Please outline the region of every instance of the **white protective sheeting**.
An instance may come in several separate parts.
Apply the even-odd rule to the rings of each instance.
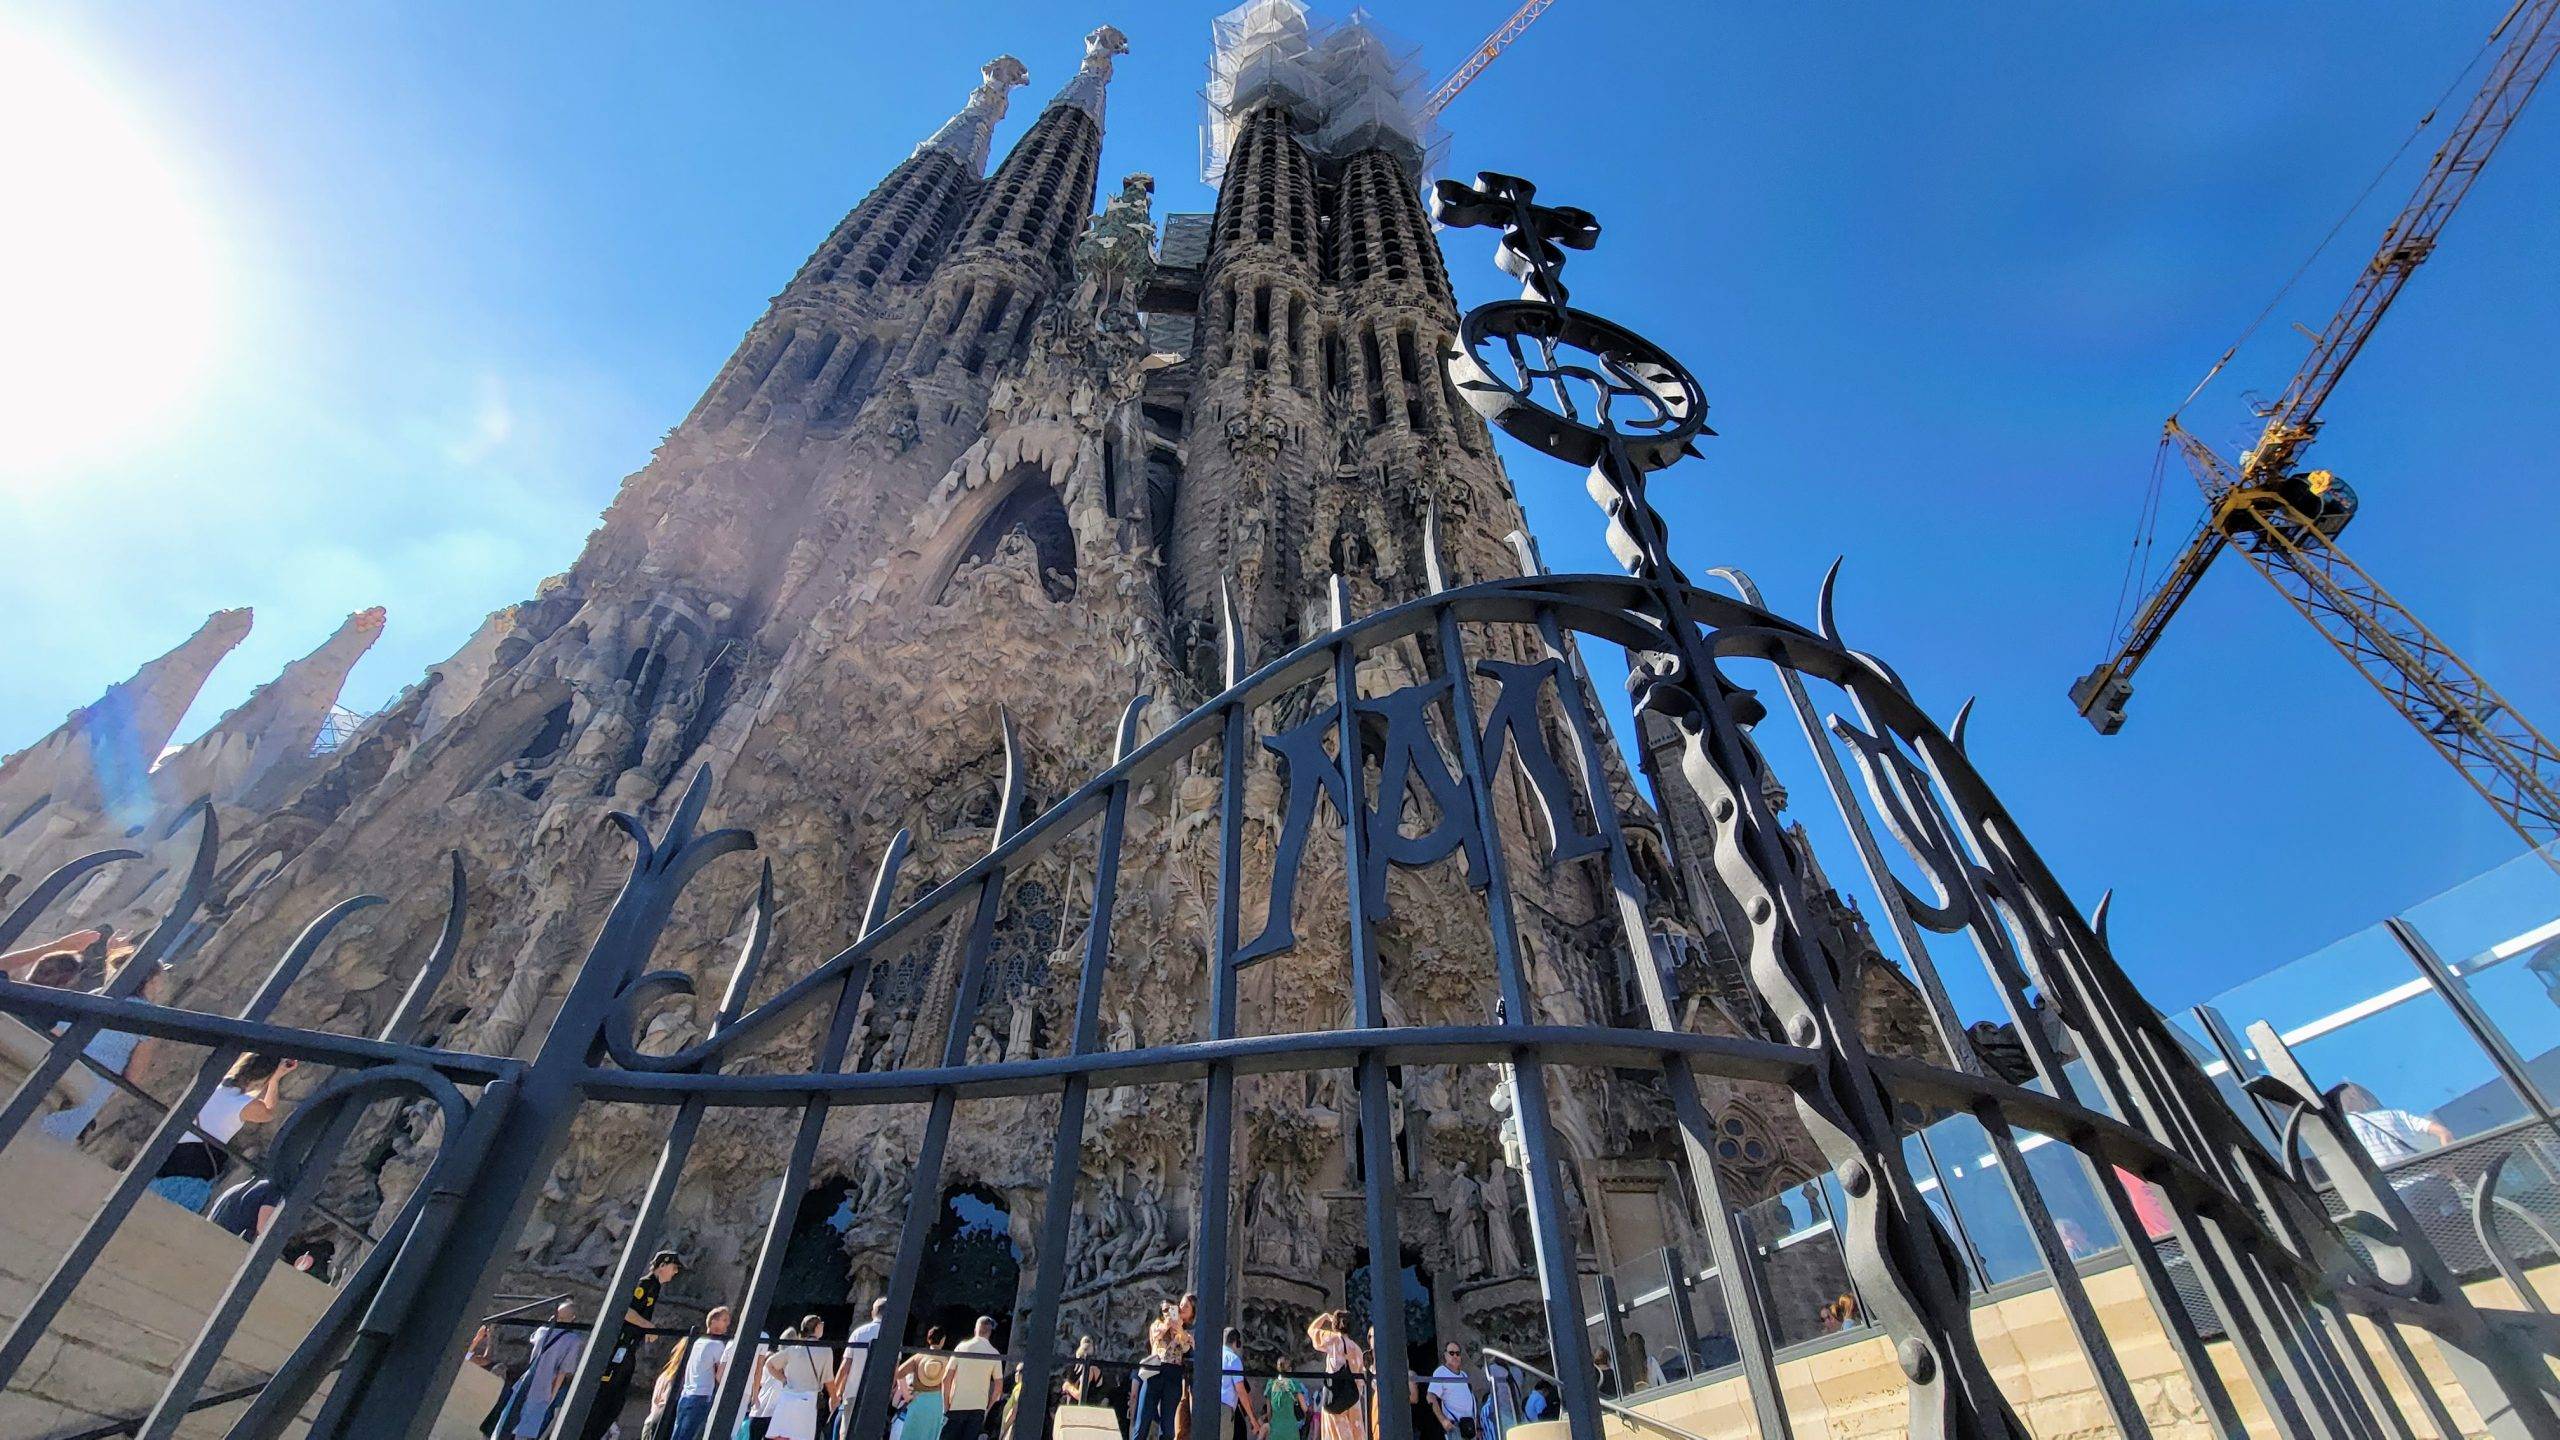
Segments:
[[[1288,111],[1303,143],[1320,156],[1338,159],[1373,148],[1388,148],[1419,179],[1437,143],[1437,128],[1419,113],[1427,96],[1416,52],[1385,35],[1362,12],[1334,25],[1315,22],[1303,0],[1248,0],[1212,21],[1213,40],[1202,132],[1202,174],[1213,185],[1221,182],[1241,121],[1260,107],[1276,105]]]

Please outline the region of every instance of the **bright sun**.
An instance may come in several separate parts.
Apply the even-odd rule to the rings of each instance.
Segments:
[[[40,485],[78,462],[103,460],[150,438],[182,413],[206,377],[224,321],[223,266],[212,225],[142,114],[58,38],[0,15],[0,194],[7,197],[9,218],[0,225],[0,479]]]

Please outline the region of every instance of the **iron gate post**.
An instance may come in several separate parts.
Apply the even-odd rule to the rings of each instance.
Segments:
[[[465,1128],[482,1133],[445,1137],[445,1144],[467,1144],[486,1156],[456,1204],[439,1246],[419,1245],[416,1232],[384,1280],[385,1296],[410,1296],[399,1316],[396,1336],[368,1375],[341,1374],[339,1384],[363,1391],[337,1426],[313,1440],[424,1440],[439,1410],[421,1399],[445,1394],[458,1370],[472,1319],[487,1309],[489,1296],[579,1112],[607,1022],[654,949],[687,882],[714,858],[754,846],[753,837],[740,829],[694,833],[711,791],[708,765],[697,770],[664,834],[653,839],[631,815],[611,815],[637,845],[630,872],[531,1063],[515,1079],[513,1103],[476,1112]]]

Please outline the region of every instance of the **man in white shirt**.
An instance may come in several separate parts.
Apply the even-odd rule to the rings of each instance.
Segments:
[[[1477,1440],[1479,1406],[1472,1382],[1465,1368],[1464,1351],[1460,1345],[1452,1343],[1445,1347],[1442,1364],[1432,1373],[1427,1394],[1444,1432],[1458,1440]]]
[[[869,1320],[851,1331],[838,1378],[838,1386],[841,1396],[837,1408],[843,1413],[852,1414],[859,1394],[871,1347],[880,1337],[881,1321],[887,1302],[885,1295],[872,1301]]]
[[[957,1345],[948,1384],[943,1434],[946,1440],[982,1440],[989,1411],[1000,1397],[1003,1366],[992,1338],[999,1323],[991,1315],[978,1318],[973,1336]]]
[[[730,1342],[727,1337],[733,1319],[730,1307],[720,1305],[709,1312],[704,1319],[705,1334],[690,1341],[682,1369],[670,1440],[702,1440],[729,1354]]]
[[[1240,1352],[1241,1334],[1236,1327],[1228,1327],[1223,1332],[1220,1397],[1225,1412],[1227,1440],[1251,1440],[1267,1434],[1267,1423],[1258,1413],[1254,1397],[1245,1376],[1244,1363]]]

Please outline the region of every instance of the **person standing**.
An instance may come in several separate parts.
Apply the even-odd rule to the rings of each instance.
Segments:
[[[1265,1388],[1265,1440],[1305,1440],[1305,1420],[1312,1407],[1308,1391],[1298,1380],[1286,1374],[1274,1374]]]
[[[104,1074],[131,1078],[151,1065],[158,1041],[111,1029],[102,1029],[94,1034],[82,1051],[84,1058]],[[91,1082],[84,1097],[72,1106],[45,1116],[37,1125],[43,1133],[65,1144],[76,1144],[94,1118],[117,1093],[116,1087],[81,1068],[72,1072]],[[155,964],[152,973],[143,979],[131,998],[156,1003],[160,974]],[[107,985],[89,993],[103,995],[111,991],[125,964],[133,962],[129,955],[110,970]]]
[[[542,1435],[558,1396],[570,1377],[582,1343],[575,1303],[564,1302],[555,1309],[552,1324],[535,1330],[530,1342],[531,1358],[498,1428],[503,1435],[523,1440]]]
[[[1479,1412],[1480,1427],[1490,1432],[1490,1440],[1500,1440],[1520,1418],[1520,1375],[1501,1360],[1489,1358],[1484,1368],[1486,1387],[1485,1405]]]
[[[1478,1398],[1466,1368],[1463,1349],[1458,1343],[1445,1345],[1441,1365],[1432,1372],[1427,1393],[1430,1406],[1445,1433],[1459,1440],[1478,1440],[1480,1426]]]
[[[798,1326],[785,1332],[766,1364],[766,1373],[772,1387],[770,1418],[766,1431],[767,1440],[819,1440],[819,1396],[826,1386],[831,1373],[822,1341],[824,1334],[823,1318],[813,1314],[804,1317]]]
[[[1180,1390],[1174,1414],[1173,1440],[1192,1440],[1192,1395],[1189,1361],[1196,1346],[1197,1292],[1184,1292],[1175,1308],[1176,1330],[1175,1334],[1176,1356],[1179,1362]]]
[[[1231,1326],[1224,1330],[1222,1338],[1220,1395],[1225,1427],[1225,1440],[1254,1440],[1267,1434],[1267,1423],[1256,1413],[1255,1400],[1246,1379],[1239,1329]]]
[[[980,1440],[985,1433],[989,1414],[1000,1398],[1003,1367],[993,1338],[998,1322],[992,1315],[977,1318],[973,1335],[958,1346],[945,1386],[945,1434],[948,1440]]]
[[[720,1305],[705,1315],[705,1334],[689,1343],[678,1383],[671,1440],[702,1440],[729,1358],[732,1343],[728,1337],[734,1316],[730,1307]]]
[[[1317,1440],[1366,1440],[1367,1431],[1363,1415],[1362,1392],[1366,1366],[1359,1346],[1345,1333],[1343,1311],[1321,1314],[1309,1324],[1308,1339],[1323,1359],[1326,1376]]]
[[[880,1337],[882,1317],[888,1300],[883,1296],[875,1298],[870,1307],[869,1319],[850,1332],[846,1352],[829,1387],[829,1399],[836,1408],[838,1434],[850,1438],[854,1412],[871,1350]]]
[[[636,1282],[625,1307],[624,1328],[606,1368],[598,1380],[598,1394],[581,1435],[581,1440],[601,1440],[618,1418],[626,1400],[631,1378],[651,1332],[651,1324],[663,1286],[682,1272],[682,1260],[673,1250],[661,1250],[653,1258],[650,1270]]]
[[[1181,1349],[1175,1337],[1180,1327],[1174,1306],[1163,1307],[1148,1329],[1148,1352],[1138,1367],[1130,1440],[1172,1440],[1181,1391]]]
[[[952,1361],[939,1353],[948,1343],[947,1333],[937,1325],[926,1329],[923,1351],[904,1360],[895,1374],[911,1396],[903,1416],[900,1440],[938,1440],[944,1428],[945,1390]]]
[[[281,1081],[299,1062],[251,1053],[242,1055],[203,1103],[194,1121],[196,1133],[179,1142],[166,1156],[149,1187],[152,1192],[201,1214],[213,1197],[212,1187],[228,1158],[224,1148],[246,1125],[267,1123],[277,1116]]]

